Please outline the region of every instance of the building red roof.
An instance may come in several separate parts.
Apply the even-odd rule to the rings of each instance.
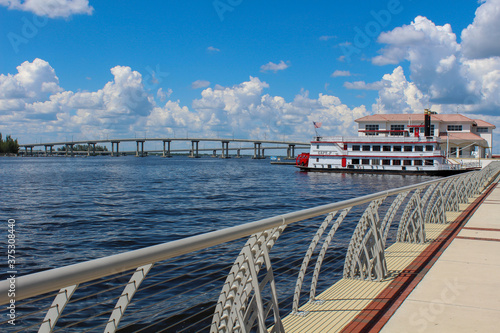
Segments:
[[[482,120],[478,119],[474,119],[474,123],[475,121],[478,127],[491,127],[496,128],[496,126],[492,124]]]

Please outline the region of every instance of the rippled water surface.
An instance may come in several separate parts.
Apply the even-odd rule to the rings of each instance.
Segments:
[[[269,160],[253,160],[249,158],[222,160],[208,157],[195,159],[179,156],[167,159],[156,157],[138,158],[130,156],[117,158],[107,157],[77,158],[0,158],[0,180],[2,197],[0,208],[5,231],[9,217],[16,220],[18,259],[17,265],[20,275],[101,257],[252,221],[284,213],[351,198],[388,189],[425,181],[430,177],[417,176],[320,173],[301,173],[292,166],[270,165]]]

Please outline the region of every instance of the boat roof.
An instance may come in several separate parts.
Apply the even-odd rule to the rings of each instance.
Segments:
[[[443,141],[449,140],[450,141],[475,141],[482,144],[487,143],[485,139],[476,134],[469,132],[447,132],[443,133],[440,133],[439,138]]]
[[[354,120],[357,122],[385,122],[389,121],[404,122],[412,121],[410,122],[424,122],[425,119],[424,114],[420,113],[418,114],[378,114],[370,115]],[[482,120],[469,118],[460,114],[433,114],[431,117],[431,121],[436,122],[462,122],[475,123],[479,126],[484,127],[492,127],[496,128],[494,125]]]

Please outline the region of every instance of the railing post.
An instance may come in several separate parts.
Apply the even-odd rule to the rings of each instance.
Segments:
[[[56,296],[43,321],[39,329],[38,333],[48,333],[52,332],[66,305],[67,305],[75,291],[78,285],[75,285],[64,288],[62,288]]]

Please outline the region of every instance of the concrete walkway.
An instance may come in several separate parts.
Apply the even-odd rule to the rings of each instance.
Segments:
[[[500,186],[497,182],[497,187],[492,191],[435,263],[383,327],[380,332],[500,332]]]

